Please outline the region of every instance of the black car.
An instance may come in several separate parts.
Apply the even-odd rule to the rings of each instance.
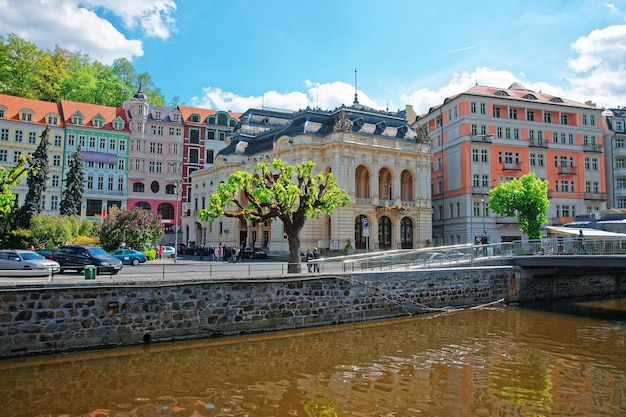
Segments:
[[[244,256],[251,259],[258,258],[267,258],[267,252],[264,250],[259,248],[246,246],[244,249]]]
[[[51,258],[60,264],[62,272],[66,270],[72,270],[83,271],[86,265],[91,265],[96,266],[98,273],[106,273],[117,274],[123,267],[121,260],[111,255],[102,248],[93,246],[71,245],[64,245],[55,250]]]

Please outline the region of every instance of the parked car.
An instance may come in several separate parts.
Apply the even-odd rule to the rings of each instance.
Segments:
[[[169,258],[174,257],[174,256],[176,253],[176,251],[174,247],[172,246],[162,246],[162,258]]]
[[[427,265],[432,264],[441,263],[448,260],[445,254],[438,252],[424,252],[426,253],[421,253],[418,257],[415,262],[417,264],[425,264]]]
[[[0,250],[0,270],[19,270],[30,271],[47,275],[51,272],[54,273],[60,272],[60,266],[58,262],[46,258],[33,251],[27,250]]]
[[[147,260],[146,256],[141,252],[131,249],[118,249],[110,254],[121,260],[124,265],[132,265],[136,266],[141,263],[145,263]]]
[[[449,250],[444,253],[448,259],[455,260],[463,259],[464,258],[468,258],[469,256],[468,254],[455,249],[450,249],[452,250]]]
[[[244,246],[244,257],[252,259],[255,258],[267,258],[267,252],[264,250],[259,248],[246,246],[245,248]]]
[[[102,248],[93,246],[71,245],[62,245],[53,253],[53,259],[59,263],[62,271],[71,270],[83,271],[86,265],[92,265],[97,267],[97,273],[107,273],[116,274],[122,269],[123,265],[121,260],[111,255]]]
[[[53,259],[51,258],[53,254],[55,249],[35,249],[35,251],[34,252],[48,259]]]

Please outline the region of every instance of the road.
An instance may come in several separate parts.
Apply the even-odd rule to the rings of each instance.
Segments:
[[[175,263],[173,259],[152,260],[137,266],[125,265],[119,273],[114,275],[103,273],[97,275],[95,280],[85,280],[82,272],[69,271],[55,274],[51,276],[30,276],[31,272],[25,273],[18,271],[0,271],[0,287],[33,286],[55,284],[69,284],[88,283],[92,284],[103,283],[118,283],[183,280],[219,278],[247,278],[276,277],[287,275],[287,260],[274,258],[247,260],[238,263],[201,261],[198,257],[188,256],[182,256]],[[305,265],[302,271],[306,271]]]

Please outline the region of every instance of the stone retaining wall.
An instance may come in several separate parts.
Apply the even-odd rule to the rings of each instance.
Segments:
[[[448,269],[414,272],[390,272],[344,275],[284,277],[273,279],[241,279],[176,282],[160,281],[150,285],[128,284],[107,285],[93,282],[68,286],[52,284],[46,288],[0,289],[0,357],[50,353],[69,350],[219,336],[309,327],[370,320],[427,312],[450,307],[463,307],[484,304],[498,300],[519,301],[520,289],[529,290],[523,283],[533,278],[522,277],[521,270],[515,267],[487,267],[480,269]],[[554,295],[554,284],[545,283],[544,288],[537,290]],[[558,285],[566,288],[572,285],[564,282]]]

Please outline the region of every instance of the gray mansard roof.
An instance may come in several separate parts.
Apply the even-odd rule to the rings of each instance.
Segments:
[[[246,155],[252,155],[269,152],[273,149],[274,142],[283,136],[296,137],[300,135],[312,135],[325,136],[332,133],[338,129],[345,132],[352,132],[365,136],[380,136],[401,140],[416,141],[415,131],[408,125],[405,111],[394,113],[375,110],[358,104],[348,107],[343,106],[331,111],[326,111],[318,109],[307,109],[292,113],[268,110],[251,109],[242,114],[240,122],[235,128],[229,145],[220,151],[218,155],[228,155],[236,153],[237,145],[241,142],[247,142],[244,152],[237,152]]]

